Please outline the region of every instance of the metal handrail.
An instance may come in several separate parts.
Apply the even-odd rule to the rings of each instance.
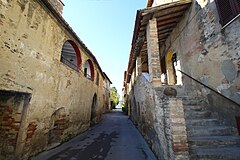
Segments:
[[[94,78],[92,76],[86,73],[84,73],[80,70],[79,66],[77,66],[66,58],[62,56],[61,58],[61,62],[63,62],[63,64],[64,64],[78,72],[79,72],[83,73],[86,78],[92,80],[93,82]]]
[[[239,107],[240,105],[239,104],[231,99],[220,93],[214,89],[209,86],[208,86],[200,81],[196,79],[184,72],[180,70],[177,70],[186,76],[200,84],[214,92],[226,99],[238,105]]]
[[[68,66],[73,69],[79,72],[79,67],[70,61],[66,58],[62,56],[61,57],[61,61]]]

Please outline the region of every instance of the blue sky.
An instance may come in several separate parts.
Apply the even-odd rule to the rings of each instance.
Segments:
[[[61,0],[65,5],[63,11],[63,16],[84,43],[90,49],[97,59],[102,69],[109,77],[120,94],[123,86],[123,73],[127,68],[128,61],[131,45],[136,14],[137,10],[140,9],[145,8],[147,0]]]

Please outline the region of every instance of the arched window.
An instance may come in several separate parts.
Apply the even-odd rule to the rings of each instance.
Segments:
[[[77,71],[81,70],[80,69],[81,63],[81,59],[80,52],[77,46],[73,41],[69,40],[66,40],[64,44],[62,49],[61,56],[61,62],[65,64],[69,67]]]
[[[84,71],[84,76],[92,80],[93,82],[94,78],[94,68],[93,64],[91,60],[87,60],[85,64]]]

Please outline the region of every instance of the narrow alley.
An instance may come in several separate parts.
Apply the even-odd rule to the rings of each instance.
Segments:
[[[32,158],[32,160],[78,160],[82,159],[87,160],[95,159],[102,160],[100,159],[109,160],[156,160],[154,155],[141,135],[129,119],[127,115],[126,117],[122,112],[115,111],[103,115],[103,120],[97,125],[89,129],[89,130],[56,148],[42,153],[36,157]]]

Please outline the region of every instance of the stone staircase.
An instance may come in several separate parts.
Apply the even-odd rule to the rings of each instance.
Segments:
[[[223,121],[219,117],[217,113],[214,113],[207,109],[207,105],[202,102],[198,98],[194,98],[185,97],[183,100],[185,119],[187,130],[189,147],[190,149],[190,156],[192,160],[218,160],[222,159],[227,160],[240,160],[240,137],[237,132],[236,128],[224,125]]]

